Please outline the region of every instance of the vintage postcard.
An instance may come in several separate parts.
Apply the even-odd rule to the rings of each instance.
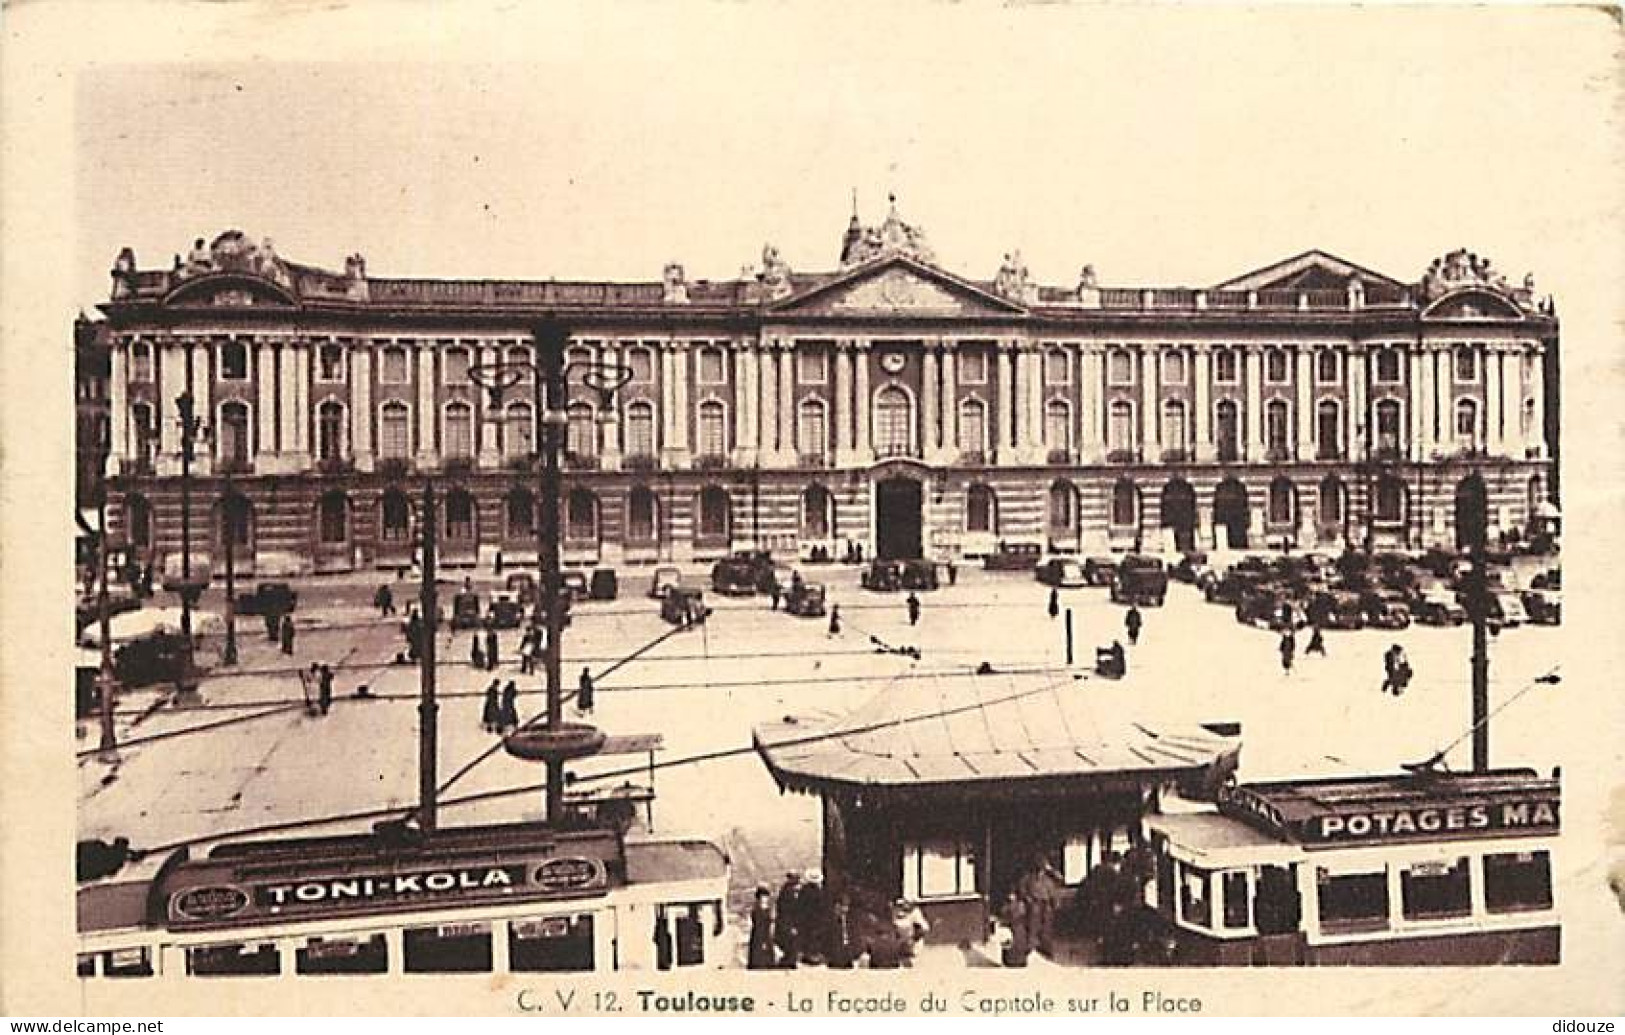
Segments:
[[[1093,1019],[1271,1014],[1618,1014],[1625,929],[1617,584],[1622,237],[1620,13],[1602,8],[477,4],[20,5],[6,10],[2,867],[0,1010],[12,1015],[1057,1015]]]

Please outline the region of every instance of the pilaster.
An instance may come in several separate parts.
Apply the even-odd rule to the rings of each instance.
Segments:
[[[1196,344],[1192,374],[1194,379],[1194,412],[1193,416],[1194,438],[1194,455],[1198,462],[1212,462],[1215,458],[1215,449],[1212,441],[1211,420],[1212,415],[1211,382],[1211,351],[1208,343],[1201,342]]]
[[[353,461],[359,471],[372,471],[374,464],[375,448],[372,433],[372,352],[369,344],[359,339],[351,339],[347,349],[349,358],[350,404],[349,413],[351,426],[350,439]]]

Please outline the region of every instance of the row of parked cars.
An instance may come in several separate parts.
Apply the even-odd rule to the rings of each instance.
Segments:
[[[746,596],[777,593],[782,599],[786,613],[802,617],[824,616],[827,608],[827,591],[821,583],[805,581],[793,567],[775,560],[769,550],[741,550],[717,561],[712,567],[712,588],[721,595]]]
[[[1103,586],[1108,588],[1113,602],[1137,606],[1160,606],[1164,603],[1169,577],[1168,569],[1161,558],[1131,553],[1120,558],[1099,556],[1088,557],[1058,556],[1045,559],[1034,568],[1035,578],[1042,583],[1059,588]]]

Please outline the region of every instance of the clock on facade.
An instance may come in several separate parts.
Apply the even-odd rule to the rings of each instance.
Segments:
[[[902,371],[906,364],[906,358],[902,352],[887,352],[881,358],[881,366],[887,373],[895,375]]]

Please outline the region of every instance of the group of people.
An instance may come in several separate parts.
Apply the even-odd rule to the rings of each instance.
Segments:
[[[267,641],[279,643],[283,655],[294,655],[296,634],[291,614],[268,609],[264,616]]]
[[[1412,670],[1402,646],[1396,643],[1391,645],[1384,653],[1384,667],[1385,675],[1382,687],[1383,693],[1400,696],[1408,686],[1412,676]]]
[[[929,925],[916,905],[900,900],[894,906],[889,921],[855,914],[846,895],[830,895],[818,870],[788,873],[776,896],[766,885],[757,888],[752,913],[746,965],[750,969],[794,969],[802,965],[827,966],[833,969],[848,969],[864,964],[873,969],[892,969],[909,965]]]
[[[515,681],[511,680],[504,686],[500,685],[500,680],[492,679],[485,692],[482,714],[482,726],[488,733],[505,734],[518,728],[519,722],[516,703],[518,692]]]
[[[307,677],[303,682],[307,714],[326,716],[330,710],[333,698],[334,671],[327,663],[311,663]],[[313,701],[310,696],[310,688],[313,683],[316,688],[316,695]]]
[[[482,633],[477,630],[471,638],[470,663],[476,670],[495,671],[499,663],[499,641],[497,633],[493,625],[488,620]]]
[[[1032,951],[1036,950],[1047,956],[1053,954],[1057,916],[1065,899],[1065,886],[1063,878],[1046,859],[1039,858],[1007,894],[994,920],[994,937],[1001,949],[1001,962],[1008,967],[1025,967]]]

